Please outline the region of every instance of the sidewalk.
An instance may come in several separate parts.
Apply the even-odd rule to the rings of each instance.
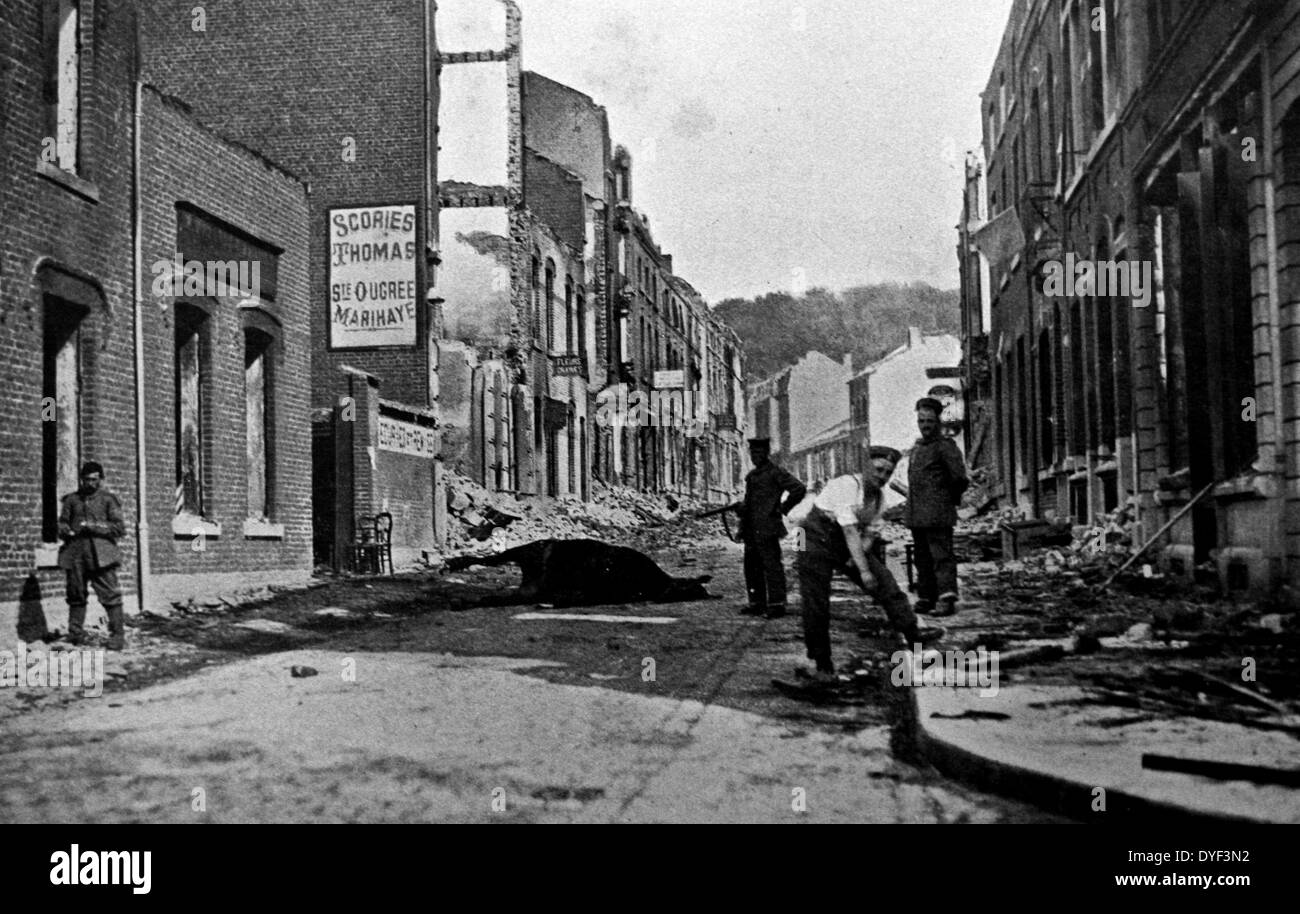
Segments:
[[[1039,804],[1082,821],[1105,821],[1106,814],[1171,819],[1209,818],[1237,822],[1300,823],[1300,715],[1296,715],[1295,617],[1268,613],[1265,608],[1177,596],[1155,584],[1150,594],[1094,591],[1086,573],[1050,567],[1043,556],[1019,561],[963,565],[964,610],[943,622],[950,632],[939,650],[971,650],[982,645],[1010,662],[999,664],[997,691],[929,685],[913,688],[916,745],[923,756],[947,775]]]

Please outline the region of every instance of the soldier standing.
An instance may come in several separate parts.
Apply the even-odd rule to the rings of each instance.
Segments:
[[[66,573],[66,597],[69,608],[69,641],[74,644],[83,643],[88,585],[93,587],[108,616],[110,635],[108,647],[111,651],[125,648],[123,598],[116,576],[121,557],[117,542],[126,532],[119,499],[103,487],[103,465],[92,461],[81,467],[79,490],[63,497],[58,532],[63,542],[57,559]]]
[[[915,612],[948,617],[955,613],[958,597],[957,564],[953,549],[953,533],[957,518],[957,506],[969,483],[963,459],[957,445],[940,431],[941,402],[927,396],[916,403],[918,428],[921,434],[910,454],[905,522],[913,537],[918,599]]]
[[[770,459],[770,439],[758,438],[749,440],[749,451],[753,468],[746,477],[746,492],[740,511],[740,535],[744,545],[744,571],[749,602],[741,613],[747,615],[765,615],[769,620],[786,615],[787,588],[781,553],[780,541],[787,533],[783,519],[806,495],[805,485]]]

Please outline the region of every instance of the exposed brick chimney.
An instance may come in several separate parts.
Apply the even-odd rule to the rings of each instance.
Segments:
[[[922,344],[922,333],[921,328],[909,326],[908,331],[908,349],[920,347]]]

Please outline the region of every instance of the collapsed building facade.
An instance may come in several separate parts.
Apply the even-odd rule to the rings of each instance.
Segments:
[[[673,274],[672,259],[653,241],[646,218],[632,207],[632,157],[612,144],[606,111],[589,96],[538,73],[520,71],[522,23],[517,7],[499,0],[464,0],[439,6],[440,261],[437,296],[442,331],[438,367],[445,462],[489,489],[525,496],[590,497],[593,481],[704,498],[727,498],[738,484],[737,464],[743,432],[742,358],[738,338],[715,317],[689,283]]]
[[[987,354],[988,413],[971,416],[970,441],[991,438],[1001,500],[1034,516],[1086,522],[1132,498],[1137,506],[1140,542],[1174,520],[1162,561],[1168,572],[1215,579],[1230,592],[1272,593],[1281,587],[1294,605],[1300,566],[1300,310],[1291,258],[1300,230],[1292,215],[1300,150],[1300,82],[1291,77],[1300,61],[1300,3],[1175,0],[1137,4],[1112,0],[1017,0],[983,99],[983,156],[970,164],[960,240],[966,352]],[[979,365],[968,356],[968,378],[981,385]]]

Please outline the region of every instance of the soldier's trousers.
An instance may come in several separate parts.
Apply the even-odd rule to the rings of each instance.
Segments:
[[[953,527],[934,527],[930,528],[913,528],[914,559],[917,575],[917,598],[933,603],[941,597],[949,596],[956,600],[958,593],[957,563],[953,547]]]
[[[749,605],[756,608],[785,607],[787,600],[787,587],[781,552],[780,540],[777,536],[745,538],[743,566]]]
[[[801,553],[796,562],[802,605],[802,618],[807,656],[822,670],[831,670],[830,601],[832,580],[837,568],[828,558]],[[884,609],[892,626],[899,632],[911,637],[915,634],[916,618],[908,599],[887,567],[874,553],[867,553],[867,565],[877,583],[874,596]],[[855,565],[851,563],[839,569],[861,587],[861,577]]]
[[[97,597],[105,609],[108,617],[110,633],[116,634],[124,631],[124,615],[122,596],[117,577],[117,568],[91,569],[76,563],[66,574],[66,597],[69,608],[69,633],[78,634],[83,632],[87,605],[88,587],[93,587]]]

